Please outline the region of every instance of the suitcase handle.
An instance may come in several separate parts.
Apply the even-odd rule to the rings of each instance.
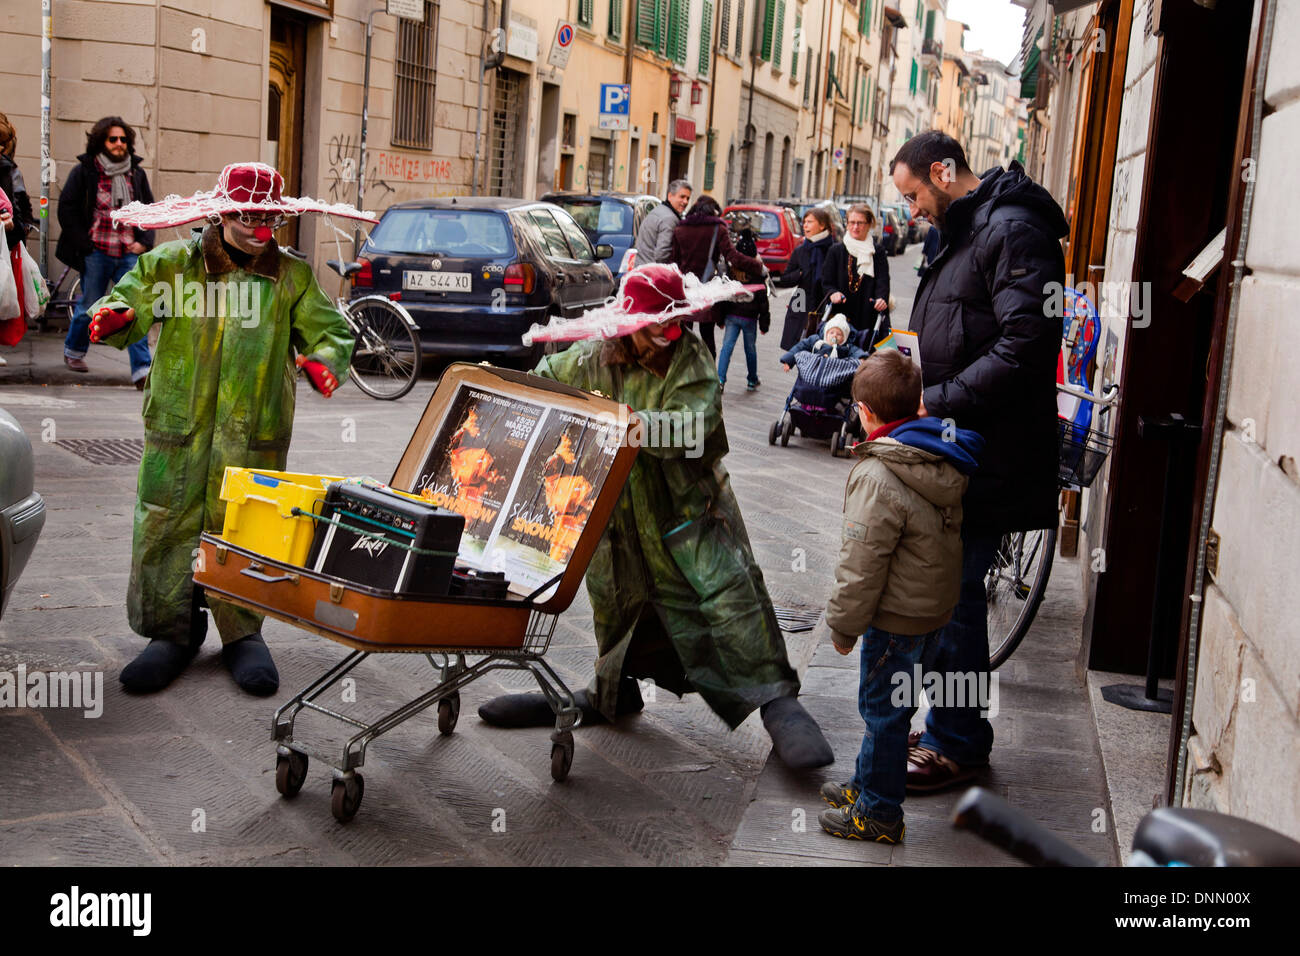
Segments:
[[[251,561],[247,568],[241,569],[240,573],[265,583],[272,584],[288,581],[296,585],[299,579],[299,574],[288,572],[279,576],[272,576],[264,573],[262,565]]]

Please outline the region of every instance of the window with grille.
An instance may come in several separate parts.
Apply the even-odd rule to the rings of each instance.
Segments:
[[[587,28],[591,28],[594,16],[594,4],[595,0],[578,0],[578,7],[577,18],[579,24]]]
[[[436,75],[435,66],[438,7],[436,2],[425,0],[423,22],[418,22],[404,18],[398,19],[394,60],[394,104],[391,143],[395,146],[429,149],[433,146]]]
[[[790,71],[792,79],[797,79],[798,75],[799,57],[803,38],[802,33],[802,18],[800,10],[796,10],[795,15],[795,25],[792,40],[792,58]]]
[[[734,54],[737,59],[741,57],[745,17],[745,0],[738,0],[738,11],[736,19],[736,25],[734,43]]]
[[[619,40],[621,36],[623,17],[622,10],[623,0],[609,0],[608,22],[607,27],[607,34],[610,39]]]
[[[718,48],[724,55],[729,48],[731,21],[731,0],[721,0],[719,10],[719,33]]]
[[[776,10],[776,18],[774,31],[772,63],[776,71],[781,69],[784,26],[784,19],[786,4],[786,0],[778,0]]]
[[[698,73],[703,78],[707,78],[709,74],[712,37],[713,3],[709,0],[704,0],[703,7],[700,40]]]

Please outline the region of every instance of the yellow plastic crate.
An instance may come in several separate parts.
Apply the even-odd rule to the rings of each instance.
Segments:
[[[222,536],[226,541],[276,560],[304,566],[308,558],[316,524],[311,518],[293,516],[292,512],[295,507],[307,512],[319,513],[318,503],[323,500],[331,483],[344,480],[342,477],[227,467],[219,496],[227,503]]]

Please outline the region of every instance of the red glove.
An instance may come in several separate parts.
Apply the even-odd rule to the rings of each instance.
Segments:
[[[89,327],[89,335],[91,343],[99,343],[105,338],[110,336],[133,322],[135,318],[134,310],[129,308],[124,309],[108,307],[103,307],[95,313]]]
[[[335,375],[322,363],[299,354],[296,359],[297,366],[305,372],[314,388],[327,398],[337,389],[339,382]]]

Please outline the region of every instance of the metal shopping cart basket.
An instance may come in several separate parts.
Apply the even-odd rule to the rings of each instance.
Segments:
[[[303,785],[312,756],[333,768],[331,812],[344,823],[356,815],[365,789],[360,769],[369,744],[418,714],[436,705],[438,731],[452,734],[460,712],[460,690],[493,670],[515,670],[532,674],[557,718],[551,738],[551,775],[556,782],[567,778],[574,754],[573,730],[581,718],[572,693],[545,659],[559,614],[569,606],[629,473],[637,450],[626,443],[627,407],[549,380],[488,366],[454,365],[445,373],[390,483],[406,491],[439,485],[428,481],[445,463],[449,435],[465,440],[465,394],[483,397],[483,417],[474,424],[480,436],[490,435],[489,400],[514,414],[506,431],[517,449],[497,457],[512,494],[521,494],[549,449],[548,434],[572,435],[586,421],[603,430],[600,468],[591,470],[585,510],[556,528],[563,531],[568,553],[563,569],[527,592],[484,598],[465,595],[417,596],[347,580],[236,544],[215,533],[202,534],[194,579],[211,596],[318,634],[351,649],[345,657],[277,709],[273,722],[277,789],[285,798],[295,796]],[[426,656],[437,679],[422,693],[371,723],[324,706],[321,698],[373,653],[414,653]],[[305,710],[356,729],[337,760],[295,737],[295,720]],[[472,449],[478,474],[491,444]],[[553,557],[558,546],[552,533],[545,539]],[[484,499],[475,499],[473,513],[481,519]],[[577,462],[582,458],[588,436],[577,443]],[[571,504],[575,494],[570,480],[563,500]],[[553,415],[563,431],[547,431]],[[567,451],[572,458],[575,444],[569,438]]]

